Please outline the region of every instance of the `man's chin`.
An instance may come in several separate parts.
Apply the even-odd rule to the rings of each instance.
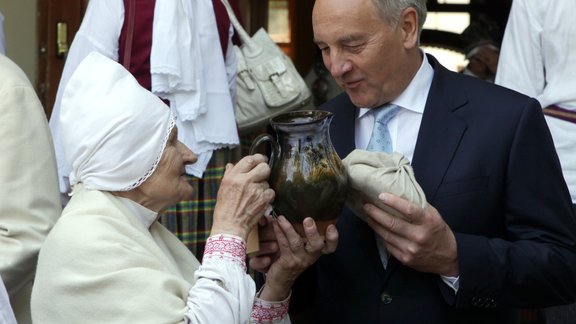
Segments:
[[[350,99],[355,106],[361,108],[371,108],[374,106],[373,103],[365,98],[361,97],[356,97],[350,96]]]

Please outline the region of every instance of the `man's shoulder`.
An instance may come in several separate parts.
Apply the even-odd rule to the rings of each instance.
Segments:
[[[485,110],[491,107],[498,109],[505,105],[510,108],[515,107],[522,107],[531,104],[535,99],[514,90],[471,76],[449,71],[444,71],[441,80],[437,84],[433,84],[431,91],[431,95],[436,92],[438,88],[450,88],[449,92],[455,95],[460,95],[465,96],[469,104],[473,105],[477,104],[483,106]]]

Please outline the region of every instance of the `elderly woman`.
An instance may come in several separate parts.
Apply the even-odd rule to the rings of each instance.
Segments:
[[[319,236],[314,224],[307,218],[306,249],[302,248],[304,241],[282,216],[275,225],[280,255],[269,268],[267,282],[257,296],[252,278],[246,274],[246,239],[250,230],[256,225],[274,196],[266,181],[270,171],[264,155],[247,156],[234,166],[228,165],[218,193],[213,225],[201,265],[181,242],[157,222],[158,212],[193,193],[184,175],[184,166],[196,161],[196,156],[177,139],[174,117],[166,106],[155,96],[139,86],[135,79],[120,65],[97,53],[91,53],[80,65],[71,78],[63,97],[61,114],[62,132],[66,158],[72,167],[70,178],[73,188],[72,198],[41,249],[32,297],[32,317],[38,323],[204,323],[289,322],[287,311],[291,286],[297,276],[323,253],[331,252],[336,248],[337,233],[333,227],[326,236],[326,242]]]

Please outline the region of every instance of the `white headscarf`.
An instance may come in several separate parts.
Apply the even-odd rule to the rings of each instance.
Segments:
[[[128,191],[140,185],[153,173],[160,159],[170,133],[175,123],[175,118],[166,105],[155,95],[140,86],[136,80],[121,64],[93,51],[80,64],[70,79],[63,93],[60,118],[63,148],[66,161],[71,166],[70,181],[71,186],[81,182],[86,189],[110,191]]]

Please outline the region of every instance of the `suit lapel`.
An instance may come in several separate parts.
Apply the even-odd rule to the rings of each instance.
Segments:
[[[412,165],[418,182],[426,194],[428,201],[433,201],[437,191],[452,160],[467,126],[454,112],[466,105],[467,101],[464,89],[458,89],[459,84],[456,80],[452,80],[452,73],[445,69],[432,56],[427,57],[434,70],[434,77],[425,108],[416,144]]]

